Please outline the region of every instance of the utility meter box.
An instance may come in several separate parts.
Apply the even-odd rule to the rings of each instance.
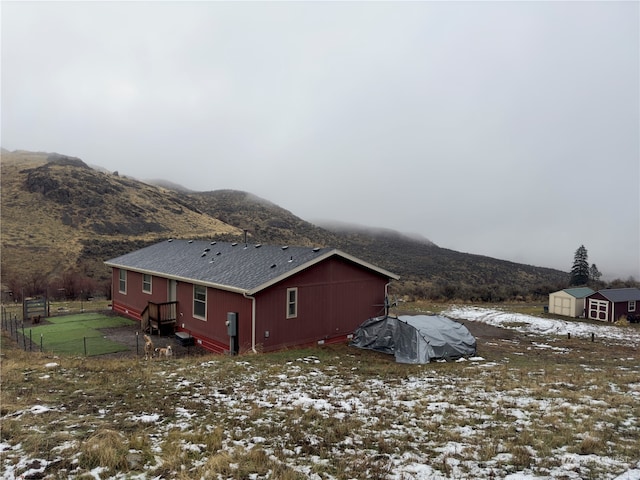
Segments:
[[[228,332],[229,337],[236,337],[237,335],[237,319],[238,315],[237,312],[227,312],[227,319],[226,324]]]

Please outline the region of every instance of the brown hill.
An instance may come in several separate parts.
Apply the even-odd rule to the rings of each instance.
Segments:
[[[494,301],[534,294],[546,295],[550,290],[564,287],[569,275],[557,270],[511,262],[478,255],[463,253],[437,246],[427,239],[400,233],[389,229],[364,227],[330,222],[315,225],[300,219],[288,211],[268,201],[245,192],[226,190],[210,192],[188,194],[200,210],[249,232],[249,238],[256,242],[332,246],[401,275],[402,279],[396,286],[396,293],[420,297],[458,298],[489,301]]]
[[[101,264],[104,260],[151,242],[173,236],[205,236],[240,235],[240,230],[200,211],[174,192],[114,174],[108,174],[91,168],[79,159],[56,154],[3,151],[1,163],[2,247],[2,280],[5,285],[9,283],[9,276],[27,284],[50,279],[70,270],[78,270],[97,280],[104,280],[110,272]]]
[[[333,246],[401,275],[403,280],[396,285],[396,293],[420,296],[469,298],[495,300],[501,297],[513,297],[537,290],[544,292],[566,282],[567,274],[556,270],[519,264],[481,256],[461,253],[439,247],[426,239],[413,237],[389,230],[330,224],[319,226],[303,220],[277,205],[246,192],[227,190],[196,192],[153,185],[90,167],[80,159],[54,154],[2,150],[1,165],[2,185],[1,207],[2,283],[7,288],[35,291],[55,284],[72,271],[107,287],[110,273],[102,261],[168,237],[233,239],[264,243]]]

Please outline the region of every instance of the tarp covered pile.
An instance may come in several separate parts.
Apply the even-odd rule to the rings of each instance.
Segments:
[[[440,359],[451,360],[476,355],[476,340],[464,325],[445,317],[432,315],[418,315],[416,316],[401,316],[397,317],[385,316],[368,319],[355,331],[350,345],[355,347],[374,350],[395,355],[396,362],[413,364],[424,363]]]

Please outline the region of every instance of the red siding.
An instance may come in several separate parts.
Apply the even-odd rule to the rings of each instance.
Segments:
[[[256,346],[258,350],[270,351],[284,348],[346,339],[364,320],[383,313],[385,289],[388,278],[361,267],[339,257],[332,257],[256,294]],[[218,353],[230,350],[226,324],[227,312],[238,312],[238,342],[240,352],[250,351],[252,344],[252,300],[240,294],[211,288],[207,288],[207,321],[193,317],[193,284],[178,281],[176,290],[178,330],[188,331],[205,348]],[[115,267],[112,274],[113,306],[115,311],[137,320],[149,301],[160,303],[168,301],[168,280],[153,276],[151,294],[142,292],[142,274],[129,271],[127,275],[127,294],[118,293],[119,270]],[[298,306],[296,318],[287,318],[287,288],[298,288]]]
[[[238,340],[241,351],[251,349],[251,300],[246,298],[239,294],[207,287],[207,321],[193,317],[193,285],[179,281],[177,290],[178,308],[178,324],[179,330],[185,330],[195,337],[208,349],[219,353],[229,350],[229,338],[226,324],[227,312],[238,312]],[[211,341],[211,346],[204,344],[207,341]]]
[[[320,340],[329,341],[336,338],[343,338],[352,333],[364,320],[382,313],[384,298],[384,288],[388,279],[338,258],[333,258],[293,276],[257,295],[256,342],[264,352],[287,347],[314,343]],[[287,296],[287,288],[298,288],[298,313],[296,318],[286,318]]]
[[[220,353],[229,350],[229,340],[226,325],[227,312],[238,312],[238,338],[241,349],[247,350],[251,348],[251,301],[238,294],[210,288],[207,289],[207,321],[193,317],[193,284],[177,281],[176,298],[178,302],[177,313],[177,329],[187,331],[199,341],[205,348]],[[125,294],[119,292],[119,269],[114,268],[112,275],[112,297],[113,311],[136,320],[140,321],[142,312],[149,302],[162,303],[168,301],[168,280],[161,277],[152,276],[152,290],[151,294],[142,291],[142,274],[131,271],[127,272],[127,290]]]
[[[119,313],[139,321],[141,313],[149,302],[161,303],[167,301],[168,292],[167,280],[160,277],[152,277],[152,284],[151,293],[143,292],[142,286],[143,274],[131,271],[127,271],[126,294],[119,293],[119,269],[114,268],[112,274],[112,297],[113,309]]]
[[[615,322],[623,316],[628,316],[634,312],[628,312],[629,305],[628,301],[617,302],[615,303],[608,300],[601,293],[597,292],[586,298],[585,308],[588,318],[596,319],[600,320],[601,319],[589,317],[591,299],[592,300],[606,301],[608,305],[606,322]]]

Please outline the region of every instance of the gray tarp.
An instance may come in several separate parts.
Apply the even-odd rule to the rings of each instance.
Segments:
[[[457,322],[444,317],[432,315],[418,315],[416,316],[401,316],[397,317],[387,316],[371,318],[364,322],[355,332],[350,345],[360,348],[370,349],[389,354],[394,354],[397,362],[414,364],[421,363],[427,363],[432,360],[441,359],[449,360],[476,355],[476,341],[465,326]]]

